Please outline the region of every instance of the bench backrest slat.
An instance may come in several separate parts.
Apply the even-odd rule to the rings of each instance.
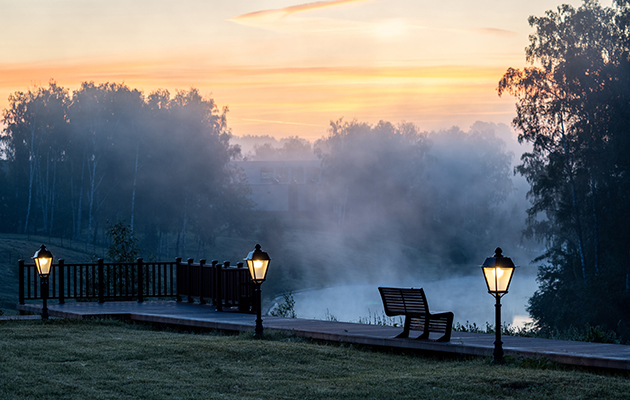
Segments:
[[[382,298],[386,315],[391,316],[404,315],[408,313],[429,313],[428,305],[424,291],[422,288],[400,288],[380,287],[378,288]]]

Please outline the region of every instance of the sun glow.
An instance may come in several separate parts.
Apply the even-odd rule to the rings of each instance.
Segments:
[[[392,38],[399,37],[405,34],[408,28],[407,24],[404,20],[400,19],[392,19],[375,23],[373,30],[375,36],[379,38],[389,39]]]
[[[40,85],[45,86],[52,79],[70,91],[75,90],[85,81],[122,83],[141,90],[147,95],[157,89],[177,90],[195,87],[222,107],[229,106],[228,123],[235,135],[301,136],[313,140],[325,135],[331,120],[356,118],[374,124],[380,120],[415,122],[424,130],[445,129],[455,125],[465,128],[480,119],[509,124],[514,113],[513,101],[509,97],[499,98],[495,89],[498,81],[508,67],[521,65],[529,31],[527,15],[539,15],[556,4],[548,0],[550,6],[520,6],[518,13],[509,10],[497,0],[488,0],[485,8],[493,13],[481,13],[476,5],[467,2],[431,7],[417,1],[341,0],[309,2],[270,0],[260,9],[260,3],[249,1],[221,3],[185,0],[186,7],[164,0],[152,0],[150,13],[145,2],[80,2],[71,7],[65,3],[53,5],[45,0],[12,3],[10,13],[0,13],[0,21],[7,31],[19,31],[27,21],[30,28],[18,37],[6,41],[0,68],[0,108],[6,108],[8,95]]]
[[[298,136],[313,140],[325,135],[330,121],[343,117],[347,119],[357,118],[370,123],[377,123],[380,119],[396,122],[404,121],[417,123],[424,129],[433,129],[446,119],[451,124],[471,125],[482,114],[509,123],[513,110],[512,99],[497,97],[495,91],[496,77],[501,75],[503,69],[469,66],[421,66],[387,65],[378,66],[268,67],[245,67],[237,65],[218,65],[207,59],[174,57],[134,59],[130,57],[125,62],[101,60],[72,60],[47,64],[31,63],[0,65],[0,74],[7,96],[0,99],[0,108],[6,108],[8,93],[27,90],[29,84],[46,85],[51,78],[71,91],[76,90],[82,81],[111,82],[123,82],[129,86],[143,90],[146,96],[157,88],[164,88],[174,93],[176,89],[195,87],[214,98],[220,107],[229,106],[228,121],[235,135],[255,134],[281,137]]]

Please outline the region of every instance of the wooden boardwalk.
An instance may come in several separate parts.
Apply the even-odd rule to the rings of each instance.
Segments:
[[[403,328],[396,327],[316,320],[282,318],[269,316],[263,316],[263,325],[266,331],[277,331],[308,338],[383,347],[491,357],[494,347],[494,335],[462,332],[453,332],[449,343],[443,343],[430,341],[394,338]],[[104,303],[86,302],[59,304],[49,304],[49,312],[52,317],[77,318],[119,318],[145,322],[231,331],[254,331],[255,315],[235,312],[216,312],[214,306],[172,301],[147,301],[142,303],[134,302],[108,302]],[[619,370],[630,370],[630,346],[502,336],[505,356],[545,358],[558,363]],[[18,310],[41,313],[41,304],[18,305]]]

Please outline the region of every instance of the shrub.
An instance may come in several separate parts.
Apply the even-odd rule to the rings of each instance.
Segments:
[[[294,309],[295,305],[295,301],[293,297],[292,292],[287,293],[283,294],[283,302],[275,305],[268,314],[279,317],[288,318],[296,318],[297,316]]]

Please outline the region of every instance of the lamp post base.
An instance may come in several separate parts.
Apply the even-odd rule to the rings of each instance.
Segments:
[[[493,364],[504,364],[504,352],[502,347],[501,334],[501,310],[500,297],[498,294],[496,297],[495,312],[496,316],[495,329],[495,337],[493,357]]]
[[[43,302],[42,311],[42,320],[48,320],[49,318],[48,308],[47,305],[47,301],[49,293],[49,283],[48,278],[42,278],[41,281],[41,289]]]
[[[256,322],[256,326],[254,336],[254,338],[264,338],[262,323],[262,320],[257,320]]]
[[[254,338],[260,339],[264,337],[263,330],[262,320],[261,313],[262,315],[261,293],[260,284],[256,284],[255,293],[256,291],[257,311],[257,316],[255,330]]]

